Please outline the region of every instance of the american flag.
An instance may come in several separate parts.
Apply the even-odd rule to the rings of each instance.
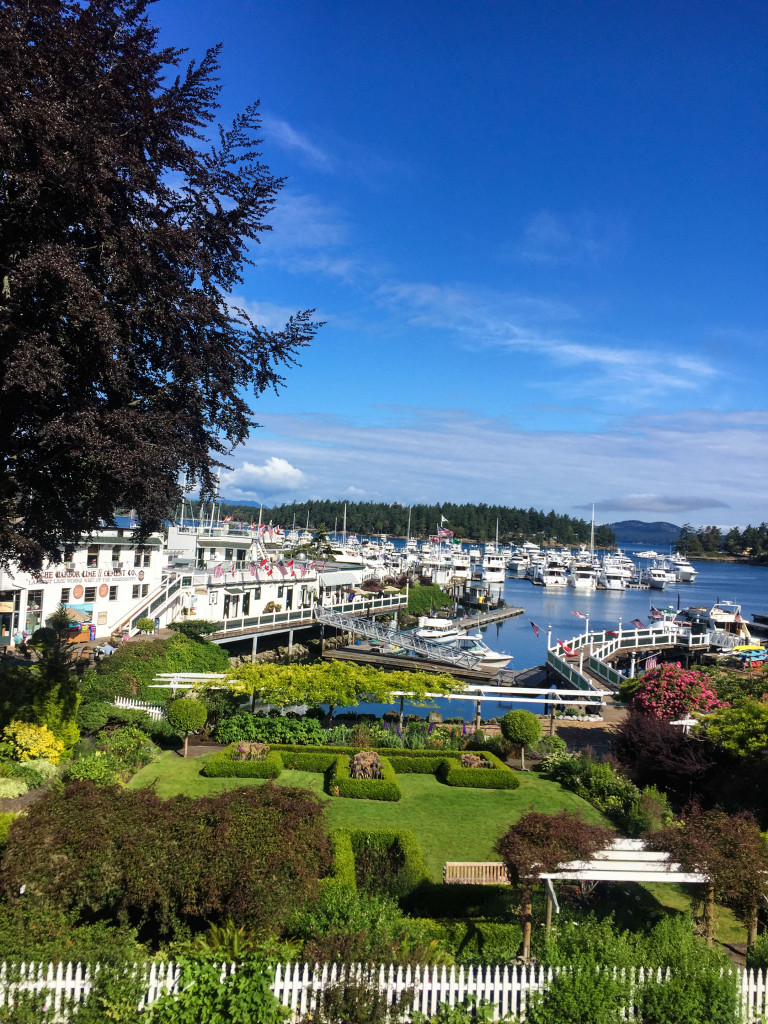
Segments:
[[[635,626],[638,629],[642,629],[646,628],[642,620],[638,619],[631,620],[631,625]]]
[[[661,620],[663,617],[662,613],[655,607],[651,606],[650,611],[650,617],[654,620]]]
[[[300,570],[301,578],[304,578],[307,572],[307,568],[305,564],[302,563],[300,566]]]
[[[529,620],[535,635],[538,639],[540,628],[536,623],[531,620]]]
[[[248,564],[248,568],[250,573],[252,577],[255,577],[257,573],[257,568],[256,564],[251,560]]]
[[[282,561],[278,561],[276,564],[279,571],[283,577],[288,576],[288,569]]]
[[[644,666],[645,672],[658,666],[658,655],[654,655],[646,659]]]
[[[215,578],[220,578],[224,576],[224,572],[222,564],[219,564],[215,566],[213,574]]]
[[[448,530],[440,526],[438,529],[438,538],[443,539],[448,539],[453,538],[454,534],[453,531]]]

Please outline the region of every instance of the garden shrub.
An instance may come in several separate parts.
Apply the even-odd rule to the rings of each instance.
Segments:
[[[572,790],[598,808],[615,824],[630,836],[637,836],[671,820],[672,815],[665,795],[655,787],[647,787],[642,791],[629,779],[611,765],[608,761],[598,762],[585,753],[573,757],[562,752],[547,756],[542,762],[541,770],[544,775]]]
[[[98,744],[99,749],[112,756],[119,762],[121,770],[128,774],[132,774],[151,762],[159,752],[156,746],[142,730],[134,726],[122,726],[109,733],[99,733]]]
[[[79,735],[76,719],[80,698],[75,675],[69,671],[68,652],[64,651],[59,658],[52,661],[46,658],[34,666],[0,666],[0,727],[4,728],[13,720],[22,721],[48,727],[56,738],[62,742],[67,750],[77,743]]]
[[[184,736],[184,756],[187,756],[189,733],[197,733],[205,726],[207,718],[207,709],[202,702],[193,697],[182,697],[174,700],[168,705],[167,712],[168,723]]]
[[[330,795],[357,799],[369,799],[391,801],[398,801],[401,796],[394,769],[385,757],[380,758],[381,777],[372,779],[357,779],[351,777],[351,763],[348,755],[338,755],[327,774],[326,789]]]
[[[7,841],[10,828],[12,823],[18,815],[13,812],[0,812],[0,853]]]
[[[619,976],[614,977],[613,971],[600,965],[586,964],[573,967],[563,967],[541,993],[534,993],[528,1003],[526,1014],[526,1024],[622,1024],[624,1019],[623,1008],[629,1001],[629,984]]]
[[[350,777],[357,780],[370,779],[381,779],[382,775],[379,754],[373,751],[365,750],[357,753],[350,759]]]
[[[269,750],[262,759],[248,759],[242,756],[238,756],[238,745],[232,744],[226,750],[207,758],[200,773],[207,777],[254,778],[278,778],[283,770],[283,760],[280,752],[275,750]]]
[[[361,891],[378,892],[398,899],[413,893],[429,876],[421,848],[412,832],[405,829],[398,830],[366,829],[360,828],[349,830],[354,859],[354,866],[357,888]]]
[[[739,1024],[742,1019],[740,1011],[740,988],[737,971],[712,964],[700,964],[695,966],[688,964],[684,970],[674,969],[668,976],[661,979],[652,978],[636,991],[635,1001],[643,1024]]]
[[[216,729],[214,735],[217,742],[229,743],[241,740],[303,745],[323,745],[327,733],[315,718],[289,718],[285,716],[272,716],[254,715],[244,710],[240,710],[224,720]]]
[[[12,720],[3,732],[3,739],[11,758],[18,761],[27,761],[38,758],[45,759],[57,765],[65,749],[64,742],[56,739],[53,733],[47,726]]]
[[[627,680],[620,692],[624,700],[629,699],[631,707],[645,714],[668,721],[684,717],[693,712],[707,713],[723,706],[723,701],[718,698],[708,675],[695,669],[684,669],[679,663],[664,663],[645,673],[637,680]]]
[[[535,745],[535,750],[542,755],[547,755],[567,750],[567,744],[559,735],[542,735]]]
[[[284,767],[293,770],[324,773],[332,766],[338,755],[333,752],[323,752],[315,750],[306,751],[289,749],[281,749],[280,753]]]
[[[768,969],[768,931],[763,931],[757,938],[754,944],[747,952],[747,967],[757,969],[764,970]]]
[[[507,964],[517,956],[522,938],[520,924],[479,919],[448,919],[412,918],[414,934],[434,948],[438,948],[455,963],[468,965]]]
[[[302,1018],[304,1024],[338,1024],[342,1021],[346,1024],[390,1024],[397,1019],[402,1019],[401,1012],[406,1009],[413,999],[413,988],[407,989],[397,993],[394,999],[380,983],[379,968],[368,964],[358,968],[343,968],[339,980],[325,987],[319,995],[317,1008]]]
[[[37,770],[33,767],[31,762],[6,762],[0,764],[0,779],[20,779],[26,782],[29,789],[33,789],[40,788],[46,780],[46,776],[41,772]]]
[[[103,701],[90,701],[81,703],[77,715],[77,723],[82,733],[89,735],[94,735],[103,729],[110,719],[112,706]]]
[[[79,782],[63,787],[52,787],[13,824],[0,866],[0,890],[15,904],[22,886],[35,893],[44,905],[69,910],[80,919],[126,920],[145,926],[156,936],[176,934],[204,920],[219,922],[230,917],[237,923],[246,923],[258,935],[280,934],[288,918],[319,890],[320,879],[330,868],[330,845],[324,829],[321,801],[306,792],[282,786],[239,787],[216,796],[193,799],[181,796],[165,801],[146,788],[134,791]]]
[[[442,762],[436,774],[446,785],[467,788],[500,789],[510,790],[517,789],[520,784],[517,775],[494,755],[487,751],[482,754],[487,763],[487,767],[482,768],[474,767],[465,767],[453,760],[447,759]]]
[[[136,641],[123,645],[109,657],[102,659],[94,671],[87,674],[84,680],[85,699],[99,698],[111,702],[115,696],[136,697],[143,700],[157,702],[160,691],[150,688],[157,673],[178,672],[196,673],[213,672],[227,672],[230,666],[228,656],[220,647],[206,640],[191,638],[178,633],[168,638]]]
[[[398,774],[436,774],[440,765],[447,761],[447,756],[441,752],[418,751],[413,752],[404,750],[394,754],[388,754],[388,759]]]
[[[67,781],[88,781],[100,786],[112,786],[117,784],[120,780],[122,765],[118,758],[107,752],[98,750],[84,755],[70,763],[65,770],[64,776]]]
[[[355,856],[349,829],[333,829],[330,834],[330,838],[332,853],[332,865],[328,875],[323,880],[323,888],[341,887],[356,891],[357,885],[355,867]]]
[[[27,782],[23,779],[11,778],[0,778],[0,799],[15,799],[25,794],[30,788]]]
[[[6,901],[0,902],[0,961],[82,962],[120,965],[146,960],[149,951],[137,938],[135,930],[125,925],[116,926],[102,921],[79,923],[75,915],[41,902],[28,893],[24,899],[12,904]]]

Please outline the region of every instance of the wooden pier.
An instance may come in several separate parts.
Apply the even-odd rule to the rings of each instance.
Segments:
[[[484,625],[489,623],[501,621],[524,614],[525,609],[521,607],[511,606],[504,606],[485,612],[480,612],[451,621],[451,624],[463,629],[467,629],[476,626]]]
[[[430,661],[425,658],[409,655],[383,652],[373,647],[366,640],[357,644],[323,652],[323,658],[329,660],[341,660],[364,664],[387,670],[422,672],[434,674],[446,674],[464,682],[489,682],[496,676],[498,669],[462,669],[452,665]]]

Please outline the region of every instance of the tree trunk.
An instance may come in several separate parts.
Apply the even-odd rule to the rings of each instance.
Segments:
[[[532,921],[532,887],[525,887],[522,892],[521,907],[521,921],[523,932],[523,950],[522,955],[523,959],[527,961],[530,957]]]
[[[521,762],[521,769],[525,772],[525,746],[524,744],[520,746]]]
[[[706,888],[704,915],[706,940],[709,946],[713,946],[714,926],[714,886],[712,882],[708,882]]]
[[[188,733],[185,733],[184,740],[184,750],[183,755],[186,759],[187,756],[188,742]]]
[[[758,908],[756,904],[754,907],[750,908],[749,918],[747,923],[748,929],[747,946],[750,951],[754,946],[757,940],[758,922]]]
[[[553,905],[551,896],[547,888],[546,919],[545,928],[546,936],[549,937],[551,932],[552,914]]]

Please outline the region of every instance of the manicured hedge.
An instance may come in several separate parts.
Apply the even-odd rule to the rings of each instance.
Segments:
[[[350,775],[350,755],[338,755],[327,776],[326,789],[329,795],[360,799],[369,799],[391,801],[399,801],[401,792],[397,783],[394,770],[386,758],[380,757],[381,779],[353,779]]]
[[[507,964],[516,957],[522,941],[522,929],[518,923],[505,923],[480,919],[450,919],[410,918],[409,923],[417,940],[436,942],[450,953],[457,964],[485,964],[500,963]]]
[[[480,755],[488,761],[492,767],[486,768],[465,768],[455,761],[447,759],[443,760],[438,770],[438,777],[449,786],[468,788],[501,789],[513,790],[519,787],[519,778],[498,757],[487,751],[483,751]]]
[[[351,830],[340,828],[331,831],[329,836],[331,843],[333,860],[331,871],[322,881],[323,888],[327,891],[336,889],[356,891],[357,887],[355,867],[355,859],[351,837]]]
[[[236,760],[232,758],[233,744],[225,750],[208,758],[200,773],[208,777],[261,778],[277,778],[283,770],[283,762],[279,751],[271,750],[263,760]]]
[[[377,889],[376,878],[386,879],[384,890],[388,895],[399,898],[409,895],[428,879],[428,871],[421,848],[412,832],[407,829],[390,830],[366,828],[348,829],[354,856],[354,865],[358,888]],[[376,870],[377,859],[384,870]]]
[[[409,756],[403,756],[402,750],[397,753],[388,755],[390,761],[397,774],[411,773],[418,774],[437,774],[440,765],[447,761],[446,754],[441,752],[415,751]]]
[[[281,755],[284,768],[301,771],[322,773],[331,768],[339,754],[310,750],[300,750],[284,749],[277,752]]]

